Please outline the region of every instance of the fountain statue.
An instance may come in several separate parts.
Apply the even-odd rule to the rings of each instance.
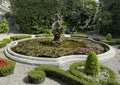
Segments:
[[[52,31],[54,36],[53,43],[54,44],[61,44],[62,43],[61,36],[61,35],[63,31],[62,24],[62,19],[60,15],[59,14],[55,14],[55,21],[52,25]]]

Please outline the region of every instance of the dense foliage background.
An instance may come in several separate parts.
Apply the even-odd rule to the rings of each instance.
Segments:
[[[61,0],[11,0],[12,10],[13,8],[13,13],[16,17],[17,21],[17,25],[18,23],[20,27],[23,32],[30,33],[41,33],[49,31],[46,29],[51,29],[51,25],[53,22],[54,21],[53,16],[57,13],[63,17],[63,22],[65,26],[63,27],[67,27],[72,30],[73,30],[73,28],[78,31],[83,30],[90,28],[90,25],[94,23],[95,20],[96,8],[97,5],[94,0]]]
[[[100,33],[105,34],[110,33],[114,36],[116,37],[120,36],[120,15],[120,1],[118,0],[100,0],[99,4],[98,2],[97,4],[95,0],[10,0],[11,2],[13,13],[14,14],[16,18],[16,22],[19,26],[22,31],[28,33],[47,33],[51,32],[48,30],[51,29],[51,26],[54,21],[54,14],[58,13],[63,19],[63,27],[68,29],[71,31],[77,31],[77,32],[89,30],[97,30],[99,34]]]
[[[100,20],[99,24],[98,28],[99,27],[101,33],[104,34],[110,33],[115,37],[119,37],[120,35],[120,1],[118,0],[100,0],[101,8],[99,12],[99,18],[101,18],[101,22]]]

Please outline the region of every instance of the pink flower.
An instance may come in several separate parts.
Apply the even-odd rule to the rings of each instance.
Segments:
[[[0,68],[2,66],[3,67],[8,65],[8,62],[6,60],[0,59]]]

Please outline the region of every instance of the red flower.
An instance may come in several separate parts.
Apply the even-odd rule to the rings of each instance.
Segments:
[[[1,67],[6,66],[8,65],[8,62],[6,60],[0,59],[0,67],[3,66]]]

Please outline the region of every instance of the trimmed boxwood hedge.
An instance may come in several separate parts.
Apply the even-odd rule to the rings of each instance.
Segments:
[[[99,41],[103,40],[101,38],[95,37],[94,36],[93,40]]]
[[[10,40],[12,39],[6,38],[2,40],[2,42],[9,43],[13,40]]]
[[[13,71],[15,67],[15,62],[13,61],[1,58],[0,57],[1,63],[2,65],[3,62],[1,61],[5,61],[7,64],[8,62],[8,64],[4,66],[0,65],[0,78],[2,76],[6,76],[12,73],[13,73]]]
[[[45,75],[49,77],[50,76],[51,76],[56,78],[62,81],[63,82],[67,83],[69,85],[93,85],[93,83],[91,84],[87,82],[85,82],[85,81],[78,78],[79,77],[74,76],[68,72],[65,71],[56,67],[52,66],[42,66],[35,68],[35,70],[39,71],[43,71],[47,74]],[[28,78],[29,80],[29,75]],[[29,74],[29,73],[28,72],[28,74]],[[38,82],[38,81],[37,80],[37,82]]]
[[[45,72],[36,70],[33,70],[28,73],[28,78],[30,79],[28,79],[30,83],[34,83],[38,84],[43,82],[45,80],[46,76]]]
[[[116,45],[117,44],[115,40],[110,41],[106,40],[101,40],[102,42],[112,45]]]
[[[84,38],[88,38],[88,35],[84,34],[71,34],[71,37],[79,37]]]
[[[92,81],[91,79],[85,78],[83,74],[81,74],[79,70],[77,70],[78,67],[85,66],[85,62],[77,62],[73,64],[70,66],[70,73],[74,75],[74,76],[78,76],[77,77],[85,80],[89,82],[95,82],[94,85],[100,85],[98,84],[102,85],[120,85],[118,84],[117,83],[115,77],[115,76],[114,72],[110,69],[102,65],[100,65],[100,68],[103,69],[107,70],[108,74],[109,72],[109,76],[106,83],[104,80],[99,82],[99,84],[94,80]],[[97,84],[95,84],[96,82]]]
[[[53,34],[49,35],[51,34],[37,34],[34,36],[39,37],[53,37]]]
[[[120,49],[120,45],[118,45],[118,49]]]
[[[6,46],[6,43],[1,41],[0,42],[0,48],[2,48]]]
[[[7,38],[6,38],[1,41],[0,42],[0,48],[2,48],[6,46],[6,45],[12,41],[11,39]]]
[[[119,40],[115,40],[116,42],[116,44],[120,44],[120,38]]]
[[[17,35],[9,37],[13,40],[18,40],[22,39],[29,38],[32,36],[30,35]]]
[[[30,72],[30,73],[28,73],[29,74],[32,72],[33,72],[34,75],[37,75],[36,77],[34,77],[32,81],[35,81],[34,83],[38,83],[37,84],[39,83],[37,82],[42,83],[40,82],[35,78],[39,78],[37,77],[39,75],[40,75],[40,77],[42,77],[41,74],[42,76],[43,74],[43,79],[44,77],[44,76],[43,73],[45,72],[47,77],[50,77],[51,76],[56,78],[62,81],[63,82],[64,82],[69,85],[120,85],[118,84],[117,84],[115,78],[115,74],[108,68],[101,65],[101,69],[105,69],[107,70],[109,74],[109,79],[108,77],[107,82],[103,81],[100,81],[99,83],[94,80],[92,81],[91,79],[85,78],[83,74],[78,71],[77,68],[85,65],[85,62],[77,62],[75,63],[70,66],[70,70],[71,71],[67,72],[54,66],[40,66],[35,68],[34,71],[31,71]],[[39,71],[40,71],[40,74],[36,73]],[[30,79],[29,77],[31,76],[28,75],[28,79]],[[41,72],[42,70],[43,72]],[[36,74],[34,74],[35,72]],[[28,80],[30,81],[31,81],[31,80]]]
[[[113,40],[109,41],[105,39],[97,38],[99,37],[94,37],[93,40],[100,41],[106,43],[110,45],[116,45],[120,44],[120,40]]]

